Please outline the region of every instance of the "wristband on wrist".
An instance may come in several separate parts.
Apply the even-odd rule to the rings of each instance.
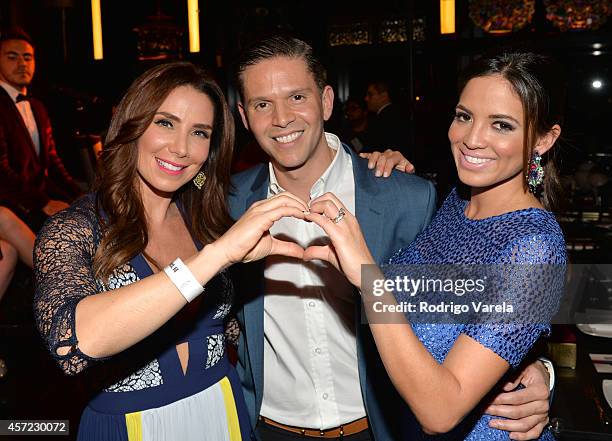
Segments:
[[[170,264],[163,270],[186,300],[190,302],[203,292],[204,288],[198,281],[193,274],[180,258],[178,258]]]

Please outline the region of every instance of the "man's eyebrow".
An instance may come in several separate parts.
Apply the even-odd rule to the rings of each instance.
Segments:
[[[310,88],[302,88],[294,90],[293,90],[289,92],[289,96],[290,96],[302,93],[311,92],[312,92],[312,89]]]
[[[166,112],[162,111],[158,111],[155,115],[161,115],[167,118],[176,122],[182,122],[182,120],[177,116],[173,114]],[[197,123],[192,126],[201,129],[211,130],[214,128],[210,125],[205,123]]]
[[[15,55],[17,56],[21,54],[17,52],[12,50],[10,50],[6,52],[8,55]],[[29,52],[25,52],[20,55],[27,56],[33,56],[33,53]]]
[[[292,90],[286,93],[287,96],[291,96],[299,94],[310,93],[312,93],[312,88],[308,87],[304,88],[301,88]],[[252,104],[253,102],[260,101],[267,101],[271,100],[267,97],[263,96],[258,96],[249,99],[247,104]]]
[[[257,96],[257,97],[250,98],[248,101],[248,104],[251,104],[256,101],[265,101],[269,100],[265,97],[261,96]]]

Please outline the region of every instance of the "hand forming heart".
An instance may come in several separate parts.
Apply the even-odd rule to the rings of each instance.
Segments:
[[[283,255],[308,261],[317,259],[329,262],[346,275],[350,282],[359,288],[361,283],[361,265],[374,263],[358,223],[356,219],[335,195],[327,193],[312,201],[309,206],[296,196],[286,191],[268,199],[254,203],[243,215],[215,244],[225,255],[226,266],[239,262],[249,262],[261,259],[269,255]],[[330,238],[332,244],[320,246],[310,246],[304,249],[294,242],[286,241],[274,237],[268,232],[273,224],[283,217],[292,217],[312,222],[320,226]]]
[[[254,203],[228,231],[213,244],[223,253],[226,266],[239,262],[249,262],[258,260],[272,254],[283,255],[298,258],[303,258],[304,249],[295,243],[277,239],[270,235],[269,230],[275,222],[283,217],[292,217],[303,220],[308,209],[307,205],[297,197],[287,192],[284,192],[271,198]]]
[[[376,264],[368,248],[364,237],[356,218],[348,210],[336,196],[331,193],[326,193],[310,203],[310,212],[305,214],[305,220],[313,222],[320,226],[327,234],[331,241],[331,245],[311,246],[304,250],[303,259],[307,261],[317,259],[324,260],[332,264],[339,270],[344,273],[350,282],[357,287],[361,289],[361,265],[370,264]]]

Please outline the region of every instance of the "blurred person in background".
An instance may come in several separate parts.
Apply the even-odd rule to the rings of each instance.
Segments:
[[[35,50],[31,37],[20,28],[11,28],[0,33],[0,203],[10,208],[32,228],[37,231],[48,217],[67,207],[69,203],[82,192],[74,179],[70,176],[56,150],[51,123],[46,109],[41,101],[28,95],[28,90],[35,72]]]

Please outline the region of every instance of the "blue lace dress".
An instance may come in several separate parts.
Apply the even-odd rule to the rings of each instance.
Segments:
[[[237,441],[250,438],[251,429],[239,379],[227,356],[224,323],[231,307],[233,288],[229,277],[221,272],[206,285],[205,292],[150,336],[132,347],[114,356],[103,359],[93,359],[80,351],[75,333],[75,311],[77,303],[84,297],[120,288],[149,276],[153,273],[141,253],[113,272],[108,280],[97,279],[93,273],[93,257],[102,237],[93,195],[82,198],[47,222],[37,238],[35,253],[36,292],[34,306],[37,325],[52,355],[67,375],[79,374],[90,390],[91,398],[81,417],[78,440],[112,441],[147,440]],[[175,346],[188,341],[189,357],[187,367],[184,374]],[[67,355],[56,354],[61,347],[71,348]],[[202,247],[194,240],[198,249]]]
[[[566,261],[565,243],[562,232],[552,213],[533,208],[516,211],[480,220],[470,220],[464,215],[467,201],[461,199],[455,188],[448,197],[429,226],[407,247],[397,252],[390,260],[390,264],[555,264],[565,265]],[[442,363],[459,335],[463,333],[490,349],[508,362],[512,368],[516,368],[542,334],[549,334],[550,324],[532,323],[507,325],[491,324],[436,324],[412,323],[416,335],[438,362]],[[406,425],[407,434],[405,439],[476,440],[509,440],[509,432],[491,428],[487,424],[493,417],[482,412],[484,403],[475,408],[454,430],[441,436],[431,437],[423,433],[413,414]],[[555,294],[548,297],[546,301],[557,302],[562,293],[562,280],[553,282],[551,288]],[[554,440],[553,434],[545,430],[539,440]],[[538,299],[526,299],[521,293],[517,298],[536,303]],[[522,286],[519,281],[515,286]]]

